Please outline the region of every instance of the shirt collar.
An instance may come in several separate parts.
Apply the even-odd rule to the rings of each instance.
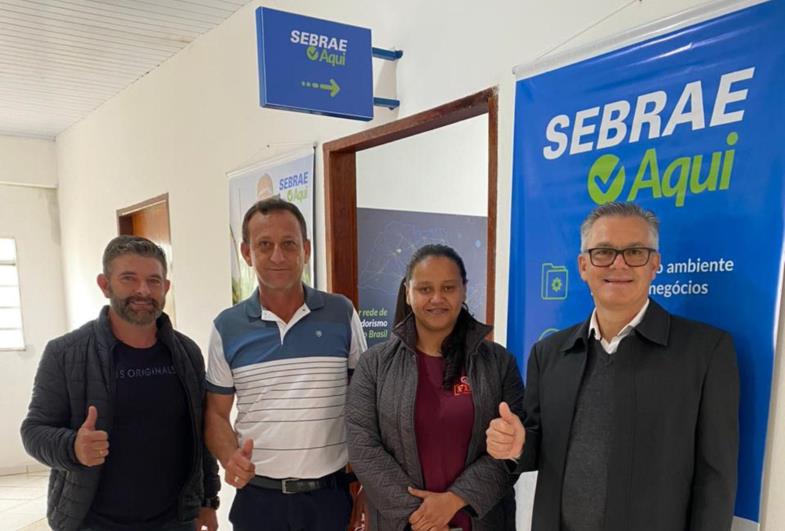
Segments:
[[[325,298],[323,293],[303,283],[304,293],[304,305],[310,310],[315,310],[325,306]],[[251,295],[243,302],[248,317],[252,319],[260,319],[262,315],[263,308],[262,308],[259,295],[259,288],[257,287]]]
[[[616,336],[609,341],[605,341],[601,334],[597,319],[597,312],[595,307],[592,313],[589,326],[589,336],[601,342],[606,351],[610,353],[615,352],[619,342],[630,334],[634,328],[641,323],[649,306],[649,299],[647,298],[646,302],[640,310],[632,319],[628,324],[624,326]]]

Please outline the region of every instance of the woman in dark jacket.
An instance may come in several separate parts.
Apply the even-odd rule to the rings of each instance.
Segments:
[[[416,252],[408,265],[405,280],[405,298],[412,312],[395,326],[391,339],[370,349],[362,356],[352,378],[347,404],[348,445],[350,461],[367,494],[367,511],[371,531],[445,531],[452,528],[467,531],[500,531],[514,528],[514,480],[503,462],[495,460],[485,452],[485,429],[491,420],[499,416],[498,407],[505,400],[516,413],[522,409],[523,387],[515,359],[500,345],[484,339],[492,328],[475,321],[465,306],[467,276],[463,261],[452,248],[442,245],[427,245]]]

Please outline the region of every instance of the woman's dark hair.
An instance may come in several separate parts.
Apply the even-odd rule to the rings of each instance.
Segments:
[[[406,300],[406,278],[404,277],[401,281],[398,290],[394,315],[393,328],[405,319],[413,310]]]
[[[443,378],[443,389],[450,390],[459,380],[465,367],[466,353],[466,336],[469,325],[473,318],[464,302],[452,331],[443,341],[441,347],[442,355],[445,361],[445,368]],[[449,246],[441,244],[428,244],[418,249],[412,256],[407,266],[405,276],[398,294],[398,300],[396,305],[395,320],[396,324],[412,311],[411,307],[405,302],[405,290],[411,279],[415,267],[426,258],[435,257],[447,258],[455,263],[458,268],[463,285],[467,285],[467,275],[464,263],[459,254]]]

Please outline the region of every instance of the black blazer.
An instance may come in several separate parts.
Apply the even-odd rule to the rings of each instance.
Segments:
[[[739,385],[735,351],[729,334],[705,324],[671,315],[652,300],[640,324],[623,340],[614,356],[615,372],[613,395],[615,414],[608,469],[605,531],[729,531],[732,523],[737,474]],[[523,423],[526,429],[526,444],[516,472],[539,470],[533,512],[532,531],[559,531],[563,477],[573,414],[587,359],[589,320],[543,339],[534,345],[528,363]]]

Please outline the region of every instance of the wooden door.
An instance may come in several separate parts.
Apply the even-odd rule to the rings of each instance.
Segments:
[[[120,235],[132,235],[145,237],[162,247],[166,255],[169,280],[173,278],[171,253],[172,249],[169,216],[168,194],[165,194],[123,209],[118,210],[118,231]],[[174,288],[168,293],[164,310],[169,316],[173,323],[175,322]]]

